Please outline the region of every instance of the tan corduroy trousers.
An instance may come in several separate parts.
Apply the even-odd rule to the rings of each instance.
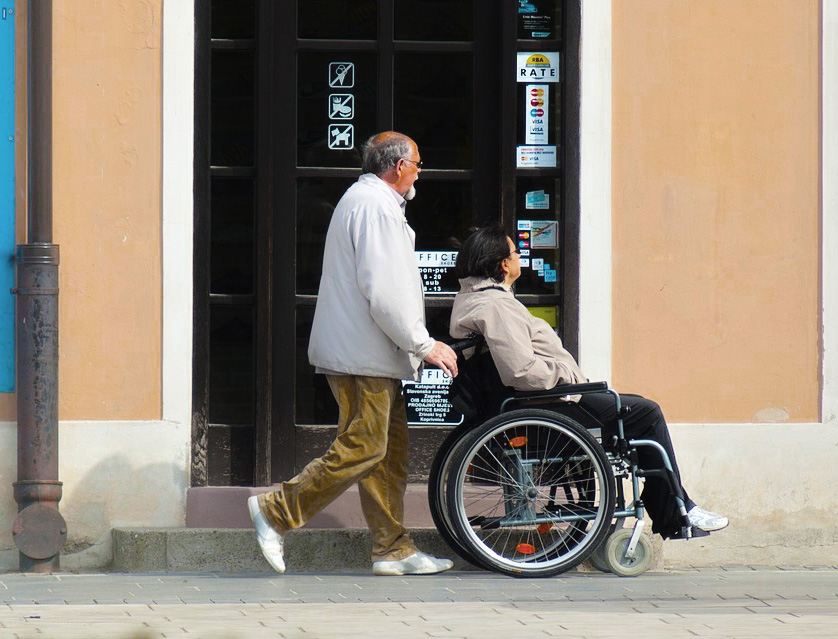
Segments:
[[[373,560],[399,560],[417,552],[404,525],[404,496],[407,482],[408,432],[401,381],[392,379],[357,376],[326,376],[339,406],[339,422],[336,438],[323,456],[310,462],[297,476],[281,484],[278,491],[260,495],[259,503],[267,518],[278,531],[283,532],[300,527],[353,484],[358,483],[362,510],[373,540]]]

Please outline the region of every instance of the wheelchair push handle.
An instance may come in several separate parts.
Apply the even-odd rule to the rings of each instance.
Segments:
[[[482,335],[473,334],[463,339],[448,343],[448,346],[452,348],[456,352],[458,356],[470,348],[481,346],[485,341]]]

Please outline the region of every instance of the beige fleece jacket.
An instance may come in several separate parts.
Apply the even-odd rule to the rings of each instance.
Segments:
[[[473,332],[483,335],[503,383],[516,389],[525,391],[548,390],[561,383],[583,383],[587,380],[572,355],[564,348],[560,338],[547,322],[531,315],[524,305],[516,299],[510,288],[491,279],[466,278],[460,280],[460,290],[454,300],[450,325],[450,335],[456,339],[461,339]]]

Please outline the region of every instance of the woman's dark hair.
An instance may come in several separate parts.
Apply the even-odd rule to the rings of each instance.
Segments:
[[[459,278],[474,277],[490,278],[501,283],[504,279],[504,273],[502,269],[502,261],[510,257],[510,250],[505,229],[498,224],[477,229],[466,239],[458,253],[456,264],[457,273]]]

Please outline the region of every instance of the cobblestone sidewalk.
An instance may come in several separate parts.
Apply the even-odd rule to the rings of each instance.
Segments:
[[[48,576],[0,574],[0,636],[4,639],[153,639],[174,637],[216,639],[249,639],[255,637],[336,638],[372,637],[423,638],[559,637],[572,638],[617,637],[838,637],[838,570],[832,567],[762,569],[732,567],[707,570],[649,573],[631,580],[598,573],[571,573],[547,580],[511,579],[488,573],[449,573],[431,577],[384,578],[363,574],[255,574],[229,575],[189,574],[61,574]]]

